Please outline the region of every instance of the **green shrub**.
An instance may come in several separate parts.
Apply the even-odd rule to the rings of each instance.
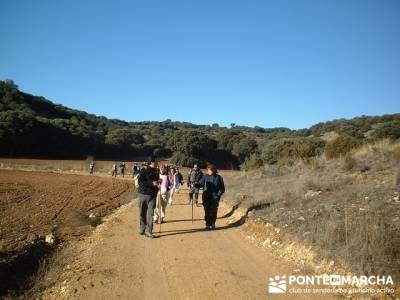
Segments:
[[[156,148],[155,150],[154,148],[153,154],[155,157],[160,158],[167,158],[171,156],[171,151],[169,149],[163,148]]]
[[[268,143],[266,144],[262,147],[261,156],[264,162],[268,164],[274,164],[278,162],[279,156],[282,151],[293,143],[293,139],[285,138],[281,139],[279,139]]]
[[[179,153],[175,153],[171,159],[171,162],[176,165],[187,167],[191,167],[195,164],[197,164],[200,166],[198,167],[204,168],[206,165],[205,161],[199,159],[189,155],[183,153],[177,152]]]
[[[394,120],[392,121],[379,124],[373,132],[372,135],[375,139],[381,139],[388,138],[394,140],[400,138],[400,121],[398,120]]]
[[[247,157],[244,162],[241,166],[241,169],[247,171],[255,169],[257,169],[263,166],[263,161],[259,154],[255,153],[254,153]]]
[[[305,161],[322,153],[325,145],[325,141],[316,138],[310,139],[301,139],[293,141],[294,142],[282,150],[279,154],[278,163],[285,165],[289,165],[293,164],[297,160],[301,160]]]
[[[348,135],[344,134],[339,136],[335,139],[327,143],[325,147],[325,154],[328,159],[340,157],[344,156],[352,150],[362,145],[362,142],[358,139]]]

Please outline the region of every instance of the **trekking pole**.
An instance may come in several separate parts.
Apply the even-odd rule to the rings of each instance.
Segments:
[[[194,197],[191,202],[192,202],[191,205],[192,203],[192,208],[191,206],[192,212],[192,225],[194,221],[194,211],[193,213],[194,207]]]
[[[159,233],[161,233],[161,225],[162,221],[161,216],[161,189],[158,194],[158,205],[159,221]]]

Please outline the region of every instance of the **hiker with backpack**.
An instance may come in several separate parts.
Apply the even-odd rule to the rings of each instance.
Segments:
[[[132,168],[132,176],[134,179],[135,175],[136,175],[138,174],[140,170],[139,169],[137,165],[135,163]]]
[[[205,215],[205,220],[206,224],[205,229],[208,230],[212,230],[216,229],[215,225],[217,217],[219,202],[222,196],[225,191],[225,187],[224,182],[222,176],[219,175],[216,167],[210,164],[207,168],[207,175],[204,176],[194,185],[198,188],[203,188],[202,198]]]
[[[194,203],[198,208],[198,202],[199,188],[195,187],[195,183],[199,182],[203,176],[203,172],[199,169],[197,164],[195,164],[192,170],[189,172],[187,185],[189,189],[189,203],[190,205],[194,199]]]
[[[173,201],[173,198],[175,193],[179,193],[180,188],[183,183],[183,176],[179,173],[179,169],[177,167],[173,167],[172,169],[171,167],[170,178],[170,179],[172,187],[170,193],[168,204],[171,205],[172,205]]]
[[[139,209],[139,217],[140,221],[139,226],[139,234],[144,235],[149,238],[154,238],[153,232],[153,218],[157,195],[159,191],[160,182],[159,178],[159,174],[157,168],[157,161],[153,158],[149,158],[146,168],[141,168],[138,178],[138,187]]]
[[[159,193],[161,194],[157,197],[156,206],[154,213],[154,222],[158,223],[162,223],[165,217],[166,209],[171,187],[171,183],[169,175],[167,166],[163,166],[160,171],[160,176],[159,174],[160,182],[160,190]]]
[[[112,177],[117,177],[117,171],[118,173],[117,167],[117,163],[115,163],[117,162],[113,163],[112,168]]]

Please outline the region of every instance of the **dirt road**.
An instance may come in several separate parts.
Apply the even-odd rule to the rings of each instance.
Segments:
[[[203,207],[195,208],[195,219],[193,225],[191,219],[191,206],[187,204],[187,195],[184,190],[175,200],[174,205],[167,207],[166,221],[162,226],[162,231],[158,234],[159,226],[155,225],[156,239],[149,239],[138,234],[138,211],[135,201],[120,208],[88,238],[77,245],[77,256],[74,262],[69,265],[57,284],[44,292],[44,299],[177,299],[286,299],[285,295],[269,295],[267,291],[268,277],[277,275],[292,274],[293,268],[246,241],[244,234],[238,227],[228,228],[225,223],[226,219],[221,213],[217,222],[218,230],[204,232]],[[310,295],[295,295],[295,299],[311,299]]]

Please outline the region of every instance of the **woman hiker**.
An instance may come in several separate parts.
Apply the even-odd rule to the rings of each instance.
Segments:
[[[154,222],[161,223],[162,223],[164,218],[165,218],[165,211],[167,204],[169,196],[169,192],[171,187],[171,182],[169,177],[168,170],[166,166],[163,166],[161,170],[160,171],[160,191],[158,192],[161,194],[157,197],[156,206],[154,213]]]
[[[172,168],[171,169],[170,177],[171,185],[172,187],[170,192],[168,204],[171,205],[172,205],[173,201],[173,198],[175,193],[179,193],[179,190],[181,186],[182,182],[180,174],[177,170],[178,169],[174,167]]]
[[[194,185],[198,188],[203,188],[202,200],[205,214],[206,230],[211,230],[216,228],[215,224],[217,217],[218,208],[220,199],[225,190],[224,182],[222,176],[219,175],[215,166],[209,165],[207,168],[207,175],[204,176]]]

